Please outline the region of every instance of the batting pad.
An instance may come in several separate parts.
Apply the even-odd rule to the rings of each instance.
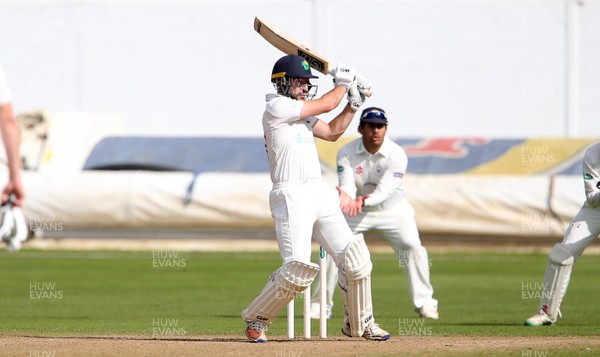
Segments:
[[[319,265],[312,263],[304,263],[296,261],[292,261],[285,264],[271,275],[266,285],[262,291],[247,308],[242,311],[242,318],[246,321],[260,321],[269,325],[284,307],[306,289],[312,283],[319,271]]]
[[[352,336],[359,337],[363,335],[366,324],[373,319],[373,314],[371,290],[371,276],[372,264],[370,258],[370,254],[362,235],[361,233],[354,242],[350,244],[345,253],[345,271],[340,269],[338,276],[338,281],[342,291],[342,295],[348,317],[348,321]]]
[[[561,243],[557,243],[553,247],[550,253],[547,265],[544,281],[543,291],[541,301],[541,308],[544,309],[551,319],[556,320],[560,313],[559,309],[563,298],[566,292],[569,282],[575,259],[569,250]]]

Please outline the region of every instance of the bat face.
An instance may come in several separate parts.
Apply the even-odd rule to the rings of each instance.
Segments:
[[[266,40],[279,50],[286,54],[299,55],[305,58],[311,67],[312,68],[324,74],[335,75],[334,70],[331,68],[330,63],[327,59],[296,40],[284,34],[258,17],[256,17],[254,21],[254,29]],[[358,82],[358,91],[368,97],[372,95],[370,83],[368,86],[361,86],[361,84],[365,84],[366,81]]]
[[[324,61],[318,57],[312,55],[311,53],[300,48],[298,48],[297,53],[299,55],[305,58],[309,64],[311,68],[312,68],[324,74],[328,74],[329,73],[328,69],[329,65],[329,63]]]
[[[331,74],[330,62],[322,56],[318,54],[296,40],[280,32],[279,30],[257,17],[254,19],[254,28],[261,36],[275,47],[284,53],[298,55],[304,57],[312,68],[324,74]]]

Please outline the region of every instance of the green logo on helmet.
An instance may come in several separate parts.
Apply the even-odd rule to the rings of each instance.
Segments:
[[[308,71],[310,67],[308,62],[305,59],[302,63],[302,65],[304,69],[304,70]]]
[[[340,173],[344,171],[344,167],[340,165],[338,165],[337,168],[337,172]]]

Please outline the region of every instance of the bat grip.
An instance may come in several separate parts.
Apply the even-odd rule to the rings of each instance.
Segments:
[[[372,90],[370,89],[363,89],[359,88],[359,92],[367,97],[371,97],[372,93]],[[328,72],[328,74],[335,78],[335,69],[333,69]]]

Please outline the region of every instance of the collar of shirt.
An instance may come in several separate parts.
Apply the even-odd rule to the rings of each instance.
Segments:
[[[379,150],[374,154],[373,155],[381,154],[383,157],[387,157],[389,155],[390,149],[389,139],[387,137],[384,137],[383,143]],[[362,138],[358,139],[358,144],[356,148],[356,154],[370,154],[363,145]]]

